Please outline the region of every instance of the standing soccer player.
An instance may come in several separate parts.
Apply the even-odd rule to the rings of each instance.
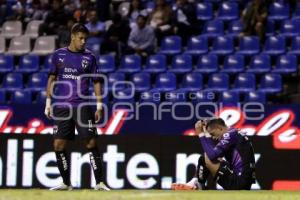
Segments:
[[[255,164],[254,153],[252,145],[248,138],[242,134],[238,129],[227,127],[224,121],[220,118],[216,118],[208,121],[198,121],[195,125],[195,130],[199,137],[204,152],[204,156],[200,156],[195,177],[188,184],[172,184],[172,189],[179,190],[184,190],[203,189],[207,178],[210,173],[213,176],[215,181],[226,190],[250,190],[252,185],[255,181]],[[212,138],[218,141],[216,142]]]
[[[45,114],[49,119],[53,117],[55,125],[54,130],[54,149],[56,156],[58,168],[64,183],[49,190],[71,190],[72,188],[70,181],[70,171],[69,160],[66,155],[66,145],[68,140],[73,140],[75,136],[75,126],[80,137],[82,137],[86,147],[90,153],[90,162],[95,175],[96,183],[95,190],[110,190],[104,183],[103,179],[102,160],[98,151],[96,140],[97,133],[95,123],[99,122],[102,113],[101,94],[100,95],[101,86],[100,79],[95,77],[90,77],[96,74],[97,69],[95,56],[89,51],[85,49],[85,45],[89,32],[87,28],[83,25],[78,23],[73,26],[71,30],[71,41],[68,47],[58,49],[53,53],[51,68],[49,75],[47,89],[47,97],[45,110]],[[88,99],[83,97],[89,95],[89,83],[92,81],[94,85],[95,94],[97,101],[97,108],[94,114],[92,109],[88,104]],[[55,101],[53,105],[53,115],[51,111],[51,102],[52,96]]]

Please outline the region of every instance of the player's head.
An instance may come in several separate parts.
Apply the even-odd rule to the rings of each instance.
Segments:
[[[71,44],[76,51],[80,51],[84,50],[85,46],[86,40],[89,34],[89,30],[82,24],[81,23],[77,23],[73,25],[71,29]]]
[[[226,132],[228,128],[225,123],[223,119],[219,118],[214,118],[216,119],[209,120],[206,125],[206,131],[212,135],[214,137],[218,139],[222,137],[222,135]]]

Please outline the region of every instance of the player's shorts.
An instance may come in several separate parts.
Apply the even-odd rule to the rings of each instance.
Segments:
[[[225,161],[221,161],[223,162],[220,162],[220,166],[214,178],[217,182],[220,185],[226,190],[250,190],[253,182],[253,180],[251,176],[240,175],[234,174],[234,172],[230,169],[229,164],[229,163]]]
[[[53,109],[54,123],[55,125],[53,133],[54,138],[59,139],[73,140],[75,137],[75,126],[79,134],[78,135],[82,138],[87,139],[92,138],[97,136],[97,130],[95,127],[95,117],[92,108],[89,106],[84,106],[79,109],[80,108],[59,108],[57,107]]]

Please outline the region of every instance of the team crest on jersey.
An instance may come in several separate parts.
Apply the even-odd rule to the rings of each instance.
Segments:
[[[84,59],[84,61],[83,59],[81,64],[83,69],[87,68],[88,65],[88,61]]]

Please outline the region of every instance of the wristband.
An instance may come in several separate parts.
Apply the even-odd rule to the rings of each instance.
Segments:
[[[51,98],[46,98],[46,106],[47,108],[51,107]]]
[[[97,110],[102,110],[102,102],[97,102],[96,106],[97,108]]]

